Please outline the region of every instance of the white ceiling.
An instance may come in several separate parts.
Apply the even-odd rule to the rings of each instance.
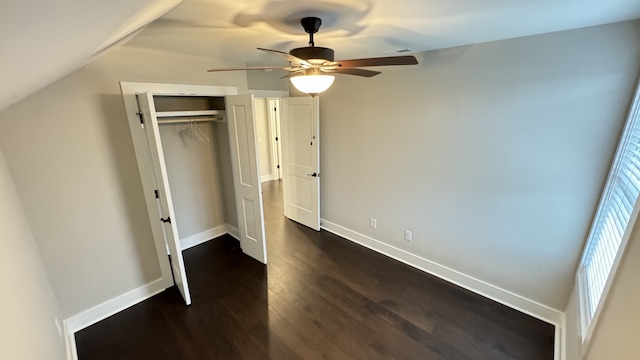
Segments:
[[[265,47],[283,51],[307,45],[308,38],[299,23],[302,16],[318,16],[324,21],[316,40],[316,46],[334,47],[337,59],[378,56],[387,51],[409,47],[418,51],[422,51],[558,31],[640,18],[640,0],[393,0],[334,0],[316,1],[282,0],[184,0],[180,5],[157,21],[129,44],[135,46],[185,52],[190,54],[215,57],[224,52],[226,58],[238,61],[238,65],[279,61],[257,51],[255,47]]]
[[[409,48],[422,51],[578,28],[640,18],[640,1],[636,0],[404,0],[345,0],[307,1],[297,0],[111,0],[107,2],[98,0],[23,0],[19,1],[3,1],[0,8],[0,110],[80,67],[103,49],[161,15],[176,4],[180,4],[153,23],[126,45],[223,59],[239,65],[282,64],[278,60],[256,51],[256,46],[285,51],[306,45],[307,37],[299,24],[299,18],[306,16],[318,16],[324,20],[315,45],[335,48],[337,59],[379,56],[390,50]]]

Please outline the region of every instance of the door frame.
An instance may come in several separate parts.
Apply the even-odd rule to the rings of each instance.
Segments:
[[[269,131],[269,139],[271,151],[272,176],[273,180],[279,180],[283,178],[282,155],[281,139],[280,110],[280,102],[281,98],[274,98],[270,97],[266,98],[268,111]]]
[[[267,111],[267,115],[269,126],[269,141],[272,169],[272,180],[279,180],[283,177],[281,140],[280,127],[280,118],[279,113],[274,113],[272,106],[277,108],[276,112],[280,112],[280,100],[283,98],[287,98],[290,96],[289,91],[273,90],[253,90],[251,89],[247,91],[257,97],[266,99]],[[276,141],[276,137],[280,140]],[[280,168],[276,167],[280,164]]]
[[[145,132],[139,130],[142,129],[136,97],[136,93],[143,93],[148,92],[154,95],[181,96],[215,96],[222,97],[228,95],[237,95],[237,87],[198,85],[166,84],[156,83],[120,82],[121,89],[135,154],[151,228],[161,272],[162,285],[166,288],[173,286],[174,282],[169,261],[162,225],[159,220],[161,216],[155,195],[155,179]]]

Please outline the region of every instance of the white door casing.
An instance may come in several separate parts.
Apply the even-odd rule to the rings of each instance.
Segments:
[[[230,148],[233,173],[235,195],[241,246],[244,253],[265,264],[267,263],[266,242],[264,223],[264,216],[262,204],[262,194],[258,158],[256,125],[253,95],[236,95],[225,97]]]
[[[144,120],[144,127],[149,148],[154,177],[158,192],[158,202],[162,219],[156,219],[164,223],[163,230],[165,239],[171,258],[171,265],[173,272],[174,281],[182,295],[186,304],[191,304],[191,298],[189,290],[179,238],[176,221],[170,190],[165,162],[152,93],[137,93],[138,104]]]
[[[320,166],[319,147],[320,143],[319,128],[319,101],[317,97],[294,97],[281,99],[281,128],[282,140],[284,211],[286,217],[302,224],[317,231],[320,230]]]
[[[282,179],[282,158],[280,126],[280,98],[267,98],[270,140],[273,170],[272,169],[273,176],[273,180],[278,180]]]

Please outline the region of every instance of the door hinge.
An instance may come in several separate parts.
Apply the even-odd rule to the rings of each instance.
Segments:
[[[167,219],[161,218],[160,220],[164,223],[171,223],[171,221],[170,217],[165,218]]]
[[[157,189],[155,190],[154,191],[156,200],[157,199],[159,199],[159,193]]]
[[[144,121],[142,112],[137,112],[136,115],[138,115],[140,122],[140,123],[144,125]]]

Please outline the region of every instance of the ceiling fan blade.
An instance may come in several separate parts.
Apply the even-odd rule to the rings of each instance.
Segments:
[[[231,71],[252,70],[288,70],[289,68],[290,67],[263,66],[259,66],[255,67],[233,68],[226,68],[208,69],[207,72],[212,72]]]
[[[343,68],[367,67],[374,66],[404,65],[414,65],[419,64],[417,60],[414,56],[409,55],[405,56],[384,57],[370,58],[355,59],[341,60],[336,62]]]
[[[340,68],[336,69],[321,69],[321,71],[329,73],[335,73],[339,74],[352,75],[366,77],[372,77],[377,75],[381,73],[382,72],[377,71],[373,71],[364,69],[354,68]]]
[[[305,60],[299,58],[289,54],[281,51],[262,48],[256,48],[259,50],[285,58],[285,59],[293,64],[299,64],[305,67],[313,67],[313,65]]]
[[[304,73],[304,70],[302,69],[298,70],[292,70],[292,72],[281,77],[280,78],[280,79],[289,78],[299,75],[302,73]]]

